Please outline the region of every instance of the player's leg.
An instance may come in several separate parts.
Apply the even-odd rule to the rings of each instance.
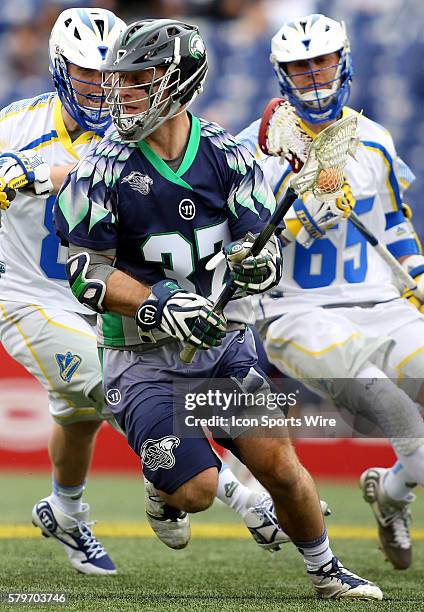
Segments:
[[[239,402],[235,402],[233,410],[239,415],[241,425],[229,425],[228,432],[223,429],[231,438],[228,447],[234,451],[253,474],[271,495],[279,523],[300,551],[307,566],[307,570],[317,591],[322,597],[333,598],[347,598],[382,599],[382,593],[376,585],[353,574],[344,568],[334,555],[330,547],[317,492],[311,476],[299,461],[285,429],[277,426],[270,435],[270,430],[256,426],[257,419],[250,420],[249,417],[258,417],[258,407],[260,423],[260,406],[265,406],[264,396],[272,393],[270,382],[254,362],[255,349],[251,334],[247,331],[243,342],[228,347],[220,371],[220,376],[230,377],[237,392],[252,397],[251,407],[239,409]]]
[[[141,353],[103,349],[104,390],[116,389],[120,399],[111,407],[117,421],[124,432],[131,448],[141,459],[145,484],[145,508],[148,522],[163,543],[174,549],[185,548],[191,536],[188,512],[199,512],[209,507],[215,498],[221,461],[213,451],[201,428],[197,428],[195,438],[175,435],[173,386],[168,382],[162,382],[160,378],[171,379],[180,362],[175,348],[165,346],[158,349]]]
[[[116,573],[115,566],[107,553],[88,527],[89,506],[82,499],[96,433],[102,418],[95,408],[102,410],[104,402],[101,387],[101,379],[95,339],[91,325],[78,315],[57,310],[50,310],[2,302],[0,328],[2,342],[9,354],[39,380],[48,392],[50,413],[56,422],[48,445],[53,469],[53,488],[51,494],[38,502],[33,509],[33,521],[47,537],[52,537],[63,544],[72,566],[83,573],[106,574]]]
[[[417,483],[399,459],[391,468],[377,467],[370,468],[361,475],[360,484],[365,500],[370,504],[378,525],[380,542],[385,555],[396,569],[407,569],[412,563],[412,544],[409,528],[411,517],[411,503],[416,499],[412,491]],[[391,324],[397,326],[389,332],[395,343],[389,354],[385,371],[408,394],[411,399],[423,404],[422,372],[424,372],[424,316],[402,299],[398,304],[391,305]],[[418,461],[418,470],[422,471],[417,454],[412,453],[409,461]]]
[[[253,490],[241,482],[234,474],[226,462],[220,469],[217,491],[217,498],[237,513],[243,520],[259,547],[272,552],[279,550],[281,545],[291,540],[280,526],[276,517],[273,502],[270,496],[252,475],[250,480],[255,482],[261,490],[257,488]]]
[[[328,598],[343,598],[382,599],[382,593],[377,586],[345,569],[332,552],[322,515],[317,492],[311,476],[300,463],[288,438],[277,438],[261,437],[261,430],[250,433],[249,437],[238,437],[234,442],[242,459],[257,478],[270,493],[273,499],[277,516],[280,524],[290,537],[302,556],[313,584],[319,595]]]
[[[379,429],[392,442],[395,452],[413,481],[424,484],[423,456],[424,424],[416,404],[383,370],[384,362],[380,357],[396,351],[395,340],[389,336],[390,330],[386,324],[380,331],[383,315],[376,309],[329,309],[317,308],[302,315],[303,326],[299,320],[300,315],[287,315],[270,324],[266,340],[267,351],[272,361],[284,372],[294,376],[321,394],[331,398],[337,406],[342,407],[368,421]],[[392,315],[390,306],[381,304],[388,312]]]

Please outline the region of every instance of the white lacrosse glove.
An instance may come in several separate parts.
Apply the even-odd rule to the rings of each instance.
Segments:
[[[45,198],[51,194],[53,187],[50,177],[50,167],[44,160],[40,154],[32,149],[21,151],[15,151],[5,152],[0,154],[0,182],[0,188],[3,183],[7,189],[21,190],[30,194],[33,196]]]
[[[419,254],[410,256],[402,262],[402,265],[405,269],[415,281],[417,288],[413,293],[409,290],[405,290],[402,297],[408,299],[420,312],[424,313],[424,256]]]
[[[136,313],[135,319],[140,331],[141,338],[153,330],[158,329],[177,339],[191,344],[200,349],[206,349],[219,346],[225,336],[226,328],[226,320],[223,314],[213,312],[213,302],[199,295],[187,292],[180,287],[176,281],[164,280],[152,285],[150,297],[140,305]]]
[[[296,200],[293,205],[293,209],[296,214],[296,219],[285,220],[286,229],[282,231],[282,236],[290,242],[295,240],[305,248],[309,248],[314,240],[318,239],[324,236],[327,230],[332,228],[341,221],[348,218],[355,205],[356,201],[353,195],[349,182],[345,179],[341,188],[343,192],[343,197],[333,199],[327,202],[322,202],[316,199],[311,193],[307,193],[302,200]]]
[[[278,284],[281,279],[282,273],[282,247],[278,238],[274,235],[270,238],[260,254],[255,257],[248,255],[256,237],[255,235],[248,233],[243,239],[233,242],[228,245],[219,253],[210,259],[206,264],[206,270],[213,270],[219,265],[221,261],[226,260],[227,265],[233,277],[234,282],[240,289],[243,295],[251,295],[264,292]]]

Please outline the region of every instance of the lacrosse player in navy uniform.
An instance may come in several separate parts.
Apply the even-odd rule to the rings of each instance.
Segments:
[[[201,89],[207,70],[205,46],[197,28],[174,20],[145,20],[130,25],[106,58],[104,83],[115,129],[79,164],[60,191],[55,210],[56,224],[60,237],[69,244],[68,279],[76,298],[99,313],[98,340],[101,351],[106,397],[132,448],[141,458],[147,483],[147,513],[155,531],[167,529],[172,547],[181,549],[188,543],[190,531],[187,513],[206,510],[215,498],[220,462],[200,428],[190,437],[175,435],[173,385],[188,378],[205,380],[223,379],[241,392],[266,395],[270,390],[268,381],[257,365],[257,355],[251,331],[247,326],[252,310],[247,296],[268,290],[281,280],[281,252],[278,240],[272,236],[258,257],[248,256],[253,235],[265,227],[275,206],[275,199],[253,157],[222,128],[187,113],[187,107]],[[313,480],[299,462],[288,437],[264,437],[264,430],[229,426],[212,432],[242,460],[272,496],[279,522],[303,555],[311,579],[320,596],[382,599],[380,588],[346,570],[331,552]],[[213,311],[213,298],[220,293],[226,271],[232,271],[241,297],[228,305],[223,314]],[[186,342],[200,349],[192,365],[183,364],[178,355]]]

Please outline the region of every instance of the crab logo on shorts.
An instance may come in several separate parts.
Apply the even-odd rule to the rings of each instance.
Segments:
[[[148,195],[150,191],[150,187],[153,183],[153,179],[147,175],[137,171],[133,171],[122,179],[122,183],[128,182],[132,189],[139,192],[143,195]]]
[[[73,355],[69,350],[66,354],[55,354],[56,361],[59,367],[60,375],[61,379],[66,382],[70,382],[73,376],[79,367],[82,361],[81,357],[77,355]]]
[[[180,442],[179,438],[175,436],[166,436],[158,440],[148,439],[143,443],[140,450],[140,454],[143,466],[148,468],[153,471],[159,468],[166,469],[171,469],[175,464],[175,457],[173,453],[173,449],[179,446]]]

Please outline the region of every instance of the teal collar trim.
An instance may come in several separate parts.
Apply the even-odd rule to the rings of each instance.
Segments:
[[[200,135],[201,131],[199,118],[191,116],[192,120],[189,141],[182,161],[180,166],[175,173],[164,160],[160,158],[154,150],[143,140],[137,143],[140,150],[152,165],[165,179],[188,189],[192,190],[191,186],[181,178],[190,168],[197,154],[200,142]]]

